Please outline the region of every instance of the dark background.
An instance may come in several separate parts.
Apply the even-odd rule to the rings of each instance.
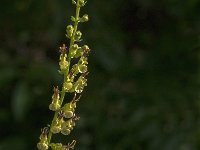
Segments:
[[[81,118],[70,136],[61,136],[62,140],[66,143],[73,139],[77,140],[76,149],[83,150],[200,150],[200,80],[199,76],[200,44],[200,0],[194,0],[92,0],[88,0],[87,5],[82,9],[81,14],[88,13],[90,17],[90,21],[79,26],[82,32],[84,41],[80,44],[88,44],[92,50],[89,60],[89,67],[88,86],[84,91],[81,100],[78,104],[77,111]],[[58,47],[64,43],[69,44],[65,36],[65,28],[70,22],[70,16],[74,14],[75,9],[71,4],[71,0],[0,0],[0,150],[35,150],[40,133],[40,129],[52,121],[53,113],[47,109],[51,99],[53,85],[61,85],[62,78],[58,73]],[[62,141],[55,136],[54,141]]]

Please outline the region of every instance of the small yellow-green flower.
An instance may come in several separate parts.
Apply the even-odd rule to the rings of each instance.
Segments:
[[[67,37],[71,38],[73,34],[74,28],[72,25],[68,25],[66,29],[67,35]]]
[[[41,130],[42,132],[40,136],[40,140],[38,144],[37,142],[37,148],[40,150],[47,150],[48,149],[48,145],[47,136],[48,130],[49,129],[45,128]]]
[[[51,145],[50,145],[52,149],[53,150],[64,150],[63,147],[62,143],[51,143]]]
[[[87,14],[84,14],[83,17],[80,18],[80,22],[86,22],[90,19],[89,18]]]
[[[78,41],[81,39],[82,33],[79,31],[77,31],[74,38],[77,42]]]
[[[62,118],[60,118],[62,119],[58,118],[54,121],[53,122],[53,123],[50,129],[51,132],[55,134],[59,133],[61,130],[61,124],[64,122]]]
[[[58,111],[56,110],[60,109],[61,105],[60,107],[60,98],[59,91],[58,87],[54,87],[54,91],[53,89],[54,92],[52,98],[52,102],[49,106],[49,109],[53,111]]]
[[[78,66],[78,71],[81,73],[86,73],[87,71],[87,66],[83,64],[79,65]]]

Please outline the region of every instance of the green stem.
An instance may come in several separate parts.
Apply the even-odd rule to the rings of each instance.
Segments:
[[[73,34],[70,40],[69,53],[67,59],[67,60],[69,63],[68,68],[65,74],[64,75],[64,81],[62,87],[61,96],[60,103],[61,107],[64,100],[65,96],[64,83],[66,82],[68,73],[69,73],[70,63],[71,59],[70,54],[71,48],[73,45],[75,41],[74,37],[76,33],[78,25],[79,20],[79,16],[80,10],[79,0],[78,0],[76,6],[76,13],[75,18],[74,29]],[[57,120],[58,114],[60,110],[57,110],[54,115],[52,122],[50,126],[50,130],[52,126],[53,126],[53,122],[55,122],[56,118]],[[48,136],[48,140],[47,138],[48,144],[48,146],[51,142],[52,136],[52,132],[50,131],[49,131]]]
[[[79,16],[80,10],[79,0],[78,0],[76,6],[76,13],[75,18],[74,29],[73,34],[70,40],[70,44],[69,53],[70,55],[71,48],[73,45],[75,41],[75,39],[74,39],[77,29],[79,20]],[[68,60],[69,64],[71,59],[71,58],[69,55]]]

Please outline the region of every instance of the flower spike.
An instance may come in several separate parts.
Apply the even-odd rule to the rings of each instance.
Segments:
[[[66,25],[66,36],[70,41],[68,47],[64,44],[59,47],[60,54],[59,61],[59,74],[63,75],[64,81],[63,79],[62,87],[55,86],[53,89],[52,101],[49,105],[49,109],[54,112],[54,116],[52,121],[48,128],[47,126],[41,130],[41,134],[39,138],[39,141],[37,145],[38,150],[47,150],[50,148],[53,150],[67,150],[74,149],[76,141],[74,140],[66,145],[60,143],[56,143],[52,142],[52,136],[55,134],[69,135],[75,127],[75,122],[81,118],[76,115],[76,111],[77,103],[80,99],[83,91],[85,86],[87,86],[87,81],[86,77],[88,74],[88,57],[90,52],[90,48],[86,45],[80,45],[79,42],[82,41],[83,33],[79,30],[78,25],[80,23],[87,22],[89,19],[87,13],[80,17],[79,15],[81,7],[85,6],[87,0],[72,0],[72,4],[76,5],[76,14],[71,17],[72,24]],[[65,96],[68,92],[68,94],[74,93],[73,98],[65,101]]]

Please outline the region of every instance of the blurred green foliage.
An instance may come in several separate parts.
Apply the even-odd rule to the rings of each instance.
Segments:
[[[200,83],[199,77],[200,43],[200,0],[162,0],[158,1],[148,0],[112,0],[108,1],[90,0],[85,8],[90,16],[90,21],[82,27],[85,42],[91,45],[92,51],[89,64],[90,72],[88,85],[78,106],[78,113],[82,118],[69,138],[75,138],[78,142],[76,149],[87,150],[106,150],[110,149],[117,150],[196,150],[200,149],[200,101],[199,97]],[[48,109],[48,105],[51,101],[52,89],[53,85],[59,85],[62,79],[58,74],[58,47],[63,43],[69,44],[65,37],[65,28],[74,12],[71,1],[64,0],[60,1],[52,0],[39,1],[27,0],[15,0],[11,1],[1,0],[0,5],[0,122],[0,150],[19,150],[36,149],[41,127],[51,120],[53,114]],[[66,142],[70,139],[62,139]]]

